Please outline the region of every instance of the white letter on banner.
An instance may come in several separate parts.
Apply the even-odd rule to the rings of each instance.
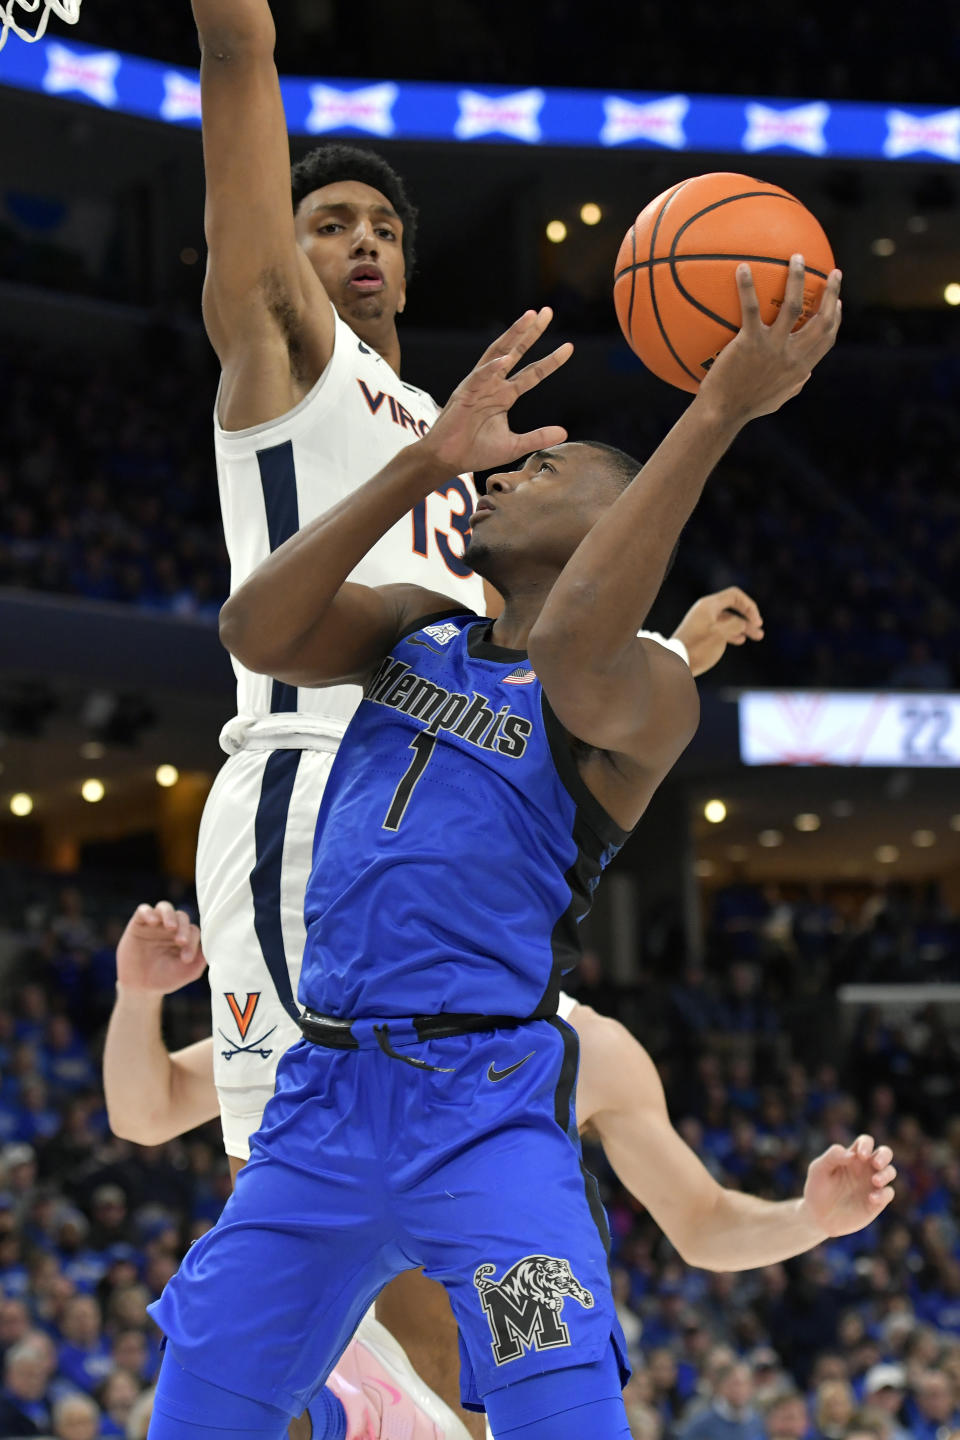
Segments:
[[[751,152],[778,146],[790,147],[810,154],[821,155],[828,149],[823,131],[831,109],[825,102],[813,102],[786,110],[777,110],[758,103],[748,103],[745,108],[747,128],[742,141],[743,149]]]
[[[925,116],[916,116],[893,108],[886,113],[888,134],[882,150],[886,157],[895,158],[918,152],[926,152],[951,161],[960,161],[960,108]]]
[[[683,122],[691,105],[688,96],[675,95],[643,103],[636,103],[612,96],[604,97],[605,122],[599,136],[601,144],[611,146],[640,139],[675,149],[683,149],[686,144]]]
[[[545,92],[539,89],[531,89],[504,96],[492,97],[469,90],[458,91],[459,116],[454,128],[454,136],[461,140],[468,140],[487,134],[498,133],[529,143],[537,143],[542,138],[539,116],[546,98]]]
[[[166,71],[163,76],[164,96],[160,110],[162,118],[168,121],[177,121],[189,119],[199,119],[201,115],[201,93],[199,81],[183,76],[176,72]]]
[[[312,134],[338,129],[354,128],[384,137],[392,135],[396,127],[391,112],[399,92],[396,84],[386,82],[356,90],[344,91],[325,84],[310,85],[309,92],[312,108],[306,122],[306,130]]]
[[[121,64],[121,56],[111,51],[88,55],[80,55],[51,40],[46,47],[47,69],[42,82],[42,89],[49,94],[79,92],[104,107],[115,107],[118,101],[115,80]]]

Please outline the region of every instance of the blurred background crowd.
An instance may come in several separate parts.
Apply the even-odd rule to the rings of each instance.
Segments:
[[[855,918],[823,896],[797,897],[789,924],[777,898],[742,886],[718,892],[712,910],[707,964],[657,966],[642,985],[615,991],[594,953],[586,954],[577,992],[584,1002],[629,1017],[659,1063],[675,1124],[721,1183],[775,1200],[798,1196],[809,1161],[832,1142],[849,1143],[864,1130],[893,1146],[900,1175],[895,1202],[874,1226],[788,1263],[742,1274],[712,1274],[687,1268],[587,1140],[588,1162],[598,1175],[611,1220],[615,1288],[636,1374],[628,1392],[633,1433],[644,1440],[834,1440],[863,1433],[879,1440],[944,1440],[960,1422],[960,1118],[960,1062],[956,1034],[936,1008],[914,1008],[893,1021],[868,1008],[845,1015],[829,997],[815,998],[816,978],[856,935],[869,935],[882,908],[879,896],[865,896]],[[215,1221],[230,1184],[216,1123],[164,1146],[142,1147],[111,1137],[100,1086],[99,1060],[115,977],[115,944],[138,895],[92,876],[82,890],[46,876],[6,874],[0,906],[0,944],[5,980],[0,1004],[0,1436],[55,1435],[60,1440],[144,1434],[160,1339],[146,1313],[190,1241]],[[208,997],[202,980],[168,1002],[167,1035],[172,1047],[209,1033]],[[904,953],[915,948],[915,936],[901,931]],[[175,885],[173,898],[191,905],[191,896]]]

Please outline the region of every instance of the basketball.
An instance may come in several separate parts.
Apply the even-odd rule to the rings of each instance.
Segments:
[[[834,259],[828,239],[816,218],[795,196],[777,186],[744,175],[724,172],[693,177],[663,192],[643,209],[621,243],[615,268],[614,303],[624,337],[645,366],[668,383],[694,393],[718,353],[740,328],[740,305],[735,272],[740,263],[749,261],[764,323],[771,324],[783,299],[790,255],[801,253],[807,265],[800,327],[818,308]]]

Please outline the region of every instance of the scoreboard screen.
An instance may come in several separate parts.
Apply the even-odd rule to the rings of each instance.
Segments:
[[[839,692],[833,691],[748,691],[739,696],[740,759],[747,765],[941,767],[960,767],[960,694]]]

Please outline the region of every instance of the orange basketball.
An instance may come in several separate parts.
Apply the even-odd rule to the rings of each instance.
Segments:
[[[694,393],[714,358],[740,327],[740,306],[735,276],[738,263],[749,261],[764,323],[772,322],[783,299],[789,258],[795,253],[803,254],[807,268],[801,325],[817,310],[834,260],[829,242],[817,219],[793,196],[778,186],[733,173],[712,173],[688,179],[662,193],[642,210],[622,242],[615,267],[614,301],[621,328],[632,349],[650,370],[671,384]]]

